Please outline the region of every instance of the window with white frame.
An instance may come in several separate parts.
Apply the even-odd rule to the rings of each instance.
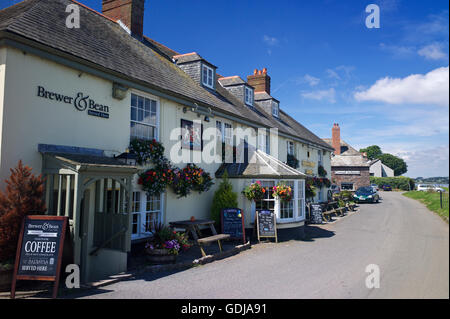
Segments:
[[[266,154],[270,154],[270,138],[268,134],[259,132],[258,137],[258,149],[266,153]]]
[[[225,158],[225,146],[233,146],[233,128],[231,124],[222,122],[220,121],[216,121],[216,128],[218,131],[217,141],[218,143],[217,147],[223,146],[221,147],[222,151],[222,160],[226,159]]]
[[[256,211],[263,210],[268,210],[275,211],[275,204],[276,200],[273,196],[273,187],[275,186],[275,182],[273,181],[261,181],[261,186],[266,189],[265,190],[265,196],[262,200],[258,201],[255,202],[255,207]]]
[[[323,154],[322,150],[318,150],[318,159],[319,165],[323,165]]]
[[[295,153],[294,146],[294,142],[290,141],[287,141],[287,154],[290,155],[294,156],[294,151]]]
[[[149,196],[144,192],[133,192],[132,211],[132,239],[136,239],[143,238],[151,236],[151,231],[154,225],[162,221],[162,200],[161,202],[162,195],[158,196]]]
[[[203,65],[202,68],[202,81],[203,85],[212,89],[214,88],[214,69],[206,65]]]
[[[272,114],[273,116],[278,118],[279,116],[279,106],[278,102],[274,101],[272,101]]]
[[[281,183],[291,187],[293,194],[293,199],[288,202],[279,201],[279,218],[280,222],[292,222],[299,221],[303,220],[304,214],[304,180],[292,180],[290,181],[281,181]]]
[[[253,106],[254,98],[254,92],[252,88],[245,86],[245,103],[250,106]]]
[[[158,139],[158,119],[159,109],[158,101],[150,98],[134,94],[131,94],[131,112],[130,135],[131,139],[135,138],[149,140]]]

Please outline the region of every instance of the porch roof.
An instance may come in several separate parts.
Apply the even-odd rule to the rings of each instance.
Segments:
[[[85,154],[58,153],[56,152],[44,152],[42,154],[45,160],[44,163],[44,169],[65,168],[69,169],[75,172],[88,171],[108,171],[125,174],[135,174],[138,170],[137,166],[126,165],[116,158],[104,156]]]
[[[244,178],[246,179],[251,178],[286,179],[305,179],[309,176],[293,168],[273,157],[257,149],[253,154],[248,162],[244,163],[223,163],[215,173],[216,178],[222,178],[226,170],[229,178]]]

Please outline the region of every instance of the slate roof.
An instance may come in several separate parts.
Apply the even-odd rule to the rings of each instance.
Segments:
[[[356,155],[360,154],[360,153],[346,142],[342,140],[340,141],[341,149],[341,154],[339,155]],[[331,146],[332,146],[332,139],[330,138],[324,138],[323,141],[324,141]]]
[[[243,79],[238,76],[233,76],[229,77],[224,77],[218,78],[218,80],[222,86],[229,86],[246,84],[246,83]]]
[[[216,178],[221,178],[226,170],[229,178],[266,178],[289,179],[305,179],[308,175],[294,169],[275,158],[257,149],[253,154],[250,160],[246,163],[223,163],[215,173]]]
[[[254,110],[250,109],[242,102],[235,99],[224,89],[217,85],[217,93],[206,89],[192,79],[170,60],[177,52],[168,48],[157,42],[146,37],[142,42],[132,37],[117,23],[93,10],[81,5],[80,12],[81,27],[77,29],[68,29],[65,24],[67,16],[66,9],[67,5],[79,2],[68,0],[26,0],[15,5],[0,11],[0,31],[8,32],[57,50],[70,58],[77,58],[92,63],[112,73],[147,86],[173,96],[186,99],[240,119],[253,122],[254,124],[278,128],[280,132],[306,140],[321,147],[330,149],[330,146],[300,124],[283,112],[280,120],[275,119],[260,108],[256,106]],[[185,55],[182,59],[202,58],[197,54]]]
[[[336,155],[331,158],[331,166],[334,167],[369,167],[370,165],[365,158],[361,155]]]

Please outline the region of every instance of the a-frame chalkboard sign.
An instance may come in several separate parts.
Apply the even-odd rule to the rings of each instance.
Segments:
[[[238,240],[242,239],[244,245],[246,243],[245,238],[245,228],[244,215],[242,210],[238,208],[227,208],[221,210],[221,225],[223,234],[229,234],[231,239],[235,239]]]
[[[275,238],[275,241],[278,242],[277,233],[276,220],[276,216],[274,212],[270,210],[260,210],[256,212],[256,217],[257,235],[259,243],[261,238]]]
[[[17,249],[14,272],[11,291],[11,299],[15,298],[16,280],[30,280],[53,281],[54,285],[52,297],[56,298],[57,296],[64,246],[67,230],[68,218],[60,216],[39,216],[35,215],[25,217],[22,223]]]

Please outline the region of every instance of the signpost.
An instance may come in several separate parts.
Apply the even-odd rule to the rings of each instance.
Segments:
[[[54,281],[53,298],[57,296],[61,266],[64,243],[68,221],[68,217],[52,216],[27,216],[23,220],[17,248],[16,258],[11,293],[11,298],[15,299],[16,280],[29,280]]]
[[[278,242],[277,238],[276,217],[274,212],[269,210],[262,210],[256,212],[256,217],[257,233],[259,243],[261,238],[275,238],[275,241]]]
[[[241,209],[237,208],[230,208],[226,209],[222,209],[221,213],[221,217],[222,233],[225,234],[229,234],[231,239],[242,239],[244,244],[246,243],[245,238],[245,226],[243,213]]]

